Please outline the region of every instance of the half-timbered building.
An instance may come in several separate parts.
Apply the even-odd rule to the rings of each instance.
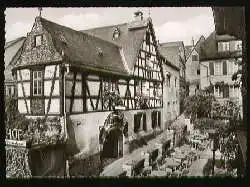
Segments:
[[[77,31],[52,22],[40,17],[36,17],[35,22],[30,33],[28,33],[22,49],[22,53],[13,70],[17,81],[18,95],[18,108],[20,112],[28,117],[36,117],[41,116],[45,117],[56,116],[62,117],[63,119],[68,118],[72,121],[75,134],[76,143],[82,154],[87,156],[97,154],[105,149],[106,144],[113,149],[110,156],[116,157],[120,157],[128,151],[128,146],[123,146],[129,143],[132,139],[158,131],[166,129],[163,122],[163,70],[162,65],[164,57],[160,56],[158,51],[156,38],[151,18],[143,19],[141,12],[135,12],[135,18],[132,22],[84,31]],[[127,133],[114,133],[117,137],[109,138],[113,132],[112,125],[117,114],[113,112],[114,108],[110,95],[119,96],[119,105],[123,105],[125,109],[123,112],[125,124],[127,125]],[[100,134],[105,127],[109,135],[105,136],[104,141],[100,140]],[[168,67],[168,62],[164,64]]]

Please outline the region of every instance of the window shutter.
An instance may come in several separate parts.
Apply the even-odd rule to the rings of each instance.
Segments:
[[[135,114],[134,117],[134,132],[137,133],[139,129],[140,123],[140,118],[138,117],[141,117],[137,114]]]
[[[229,96],[229,86],[228,85],[224,85],[223,94],[223,98],[228,98]]]
[[[223,61],[223,75],[227,75],[227,61]]]
[[[157,112],[158,116],[158,125],[160,128],[161,124],[161,112]]]
[[[143,130],[146,131],[147,131],[146,118],[146,114],[144,112],[143,117]]]
[[[218,44],[218,51],[222,51],[223,49],[223,45],[220,41]]]
[[[151,114],[152,123],[152,127],[154,130],[156,121],[155,116],[155,112],[154,110]]]
[[[213,62],[209,62],[210,75],[214,75],[214,63]]]

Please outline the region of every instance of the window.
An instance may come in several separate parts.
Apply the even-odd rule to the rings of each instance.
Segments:
[[[229,45],[230,47],[229,43],[230,42],[218,42],[218,52],[229,51]]]
[[[215,75],[221,75],[222,73],[222,71],[221,62],[218,62],[214,63],[215,68],[214,66],[214,71]]]
[[[236,44],[235,49],[238,51],[242,50],[242,41],[237,41]]]
[[[223,90],[223,98],[228,98],[229,96],[229,86],[228,85],[224,85]]]
[[[39,35],[35,36],[35,46],[40,46],[42,43],[42,35]]]
[[[220,88],[219,86],[215,86],[214,89],[215,87],[215,94],[214,92],[215,97],[221,97]]]
[[[198,61],[198,55],[192,55],[192,61]]]
[[[42,95],[42,71],[34,71],[33,74],[33,95],[38,96]]]
[[[209,65],[210,75],[214,75],[214,63],[213,62],[209,62]]]
[[[144,113],[138,113],[134,115],[134,132],[137,133],[141,130],[144,129],[142,130],[147,131],[146,118],[146,114]]]
[[[157,126],[160,127],[161,125],[161,112],[157,111],[153,111],[151,114],[152,123],[152,127],[154,130]]]
[[[200,75],[200,69],[197,69],[197,75]]]
[[[169,88],[170,86],[170,73],[167,73],[166,78],[166,83]]]
[[[177,84],[177,78],[175,76],[175,88]]]

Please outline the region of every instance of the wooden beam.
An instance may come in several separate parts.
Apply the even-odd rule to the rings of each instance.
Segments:
[[[70,113],[72,113],[72,109],[74,101],[75,90],[76,78],[77,72],[74,72],[73,84],[72,87],[71,91],[70,106],[70,111],[69,109]]]

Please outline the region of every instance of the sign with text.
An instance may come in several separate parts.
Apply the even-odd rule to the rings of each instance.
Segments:
[[[22,141],[14,140],[5,139],[6,145],[9,146],[15,146],[22,147],[26,147],[26,141]]]
[[[6,139],[13,140],[20,140],[20,135],[22,134],[23,130],[19,129],[7,129],[6,132]]]

